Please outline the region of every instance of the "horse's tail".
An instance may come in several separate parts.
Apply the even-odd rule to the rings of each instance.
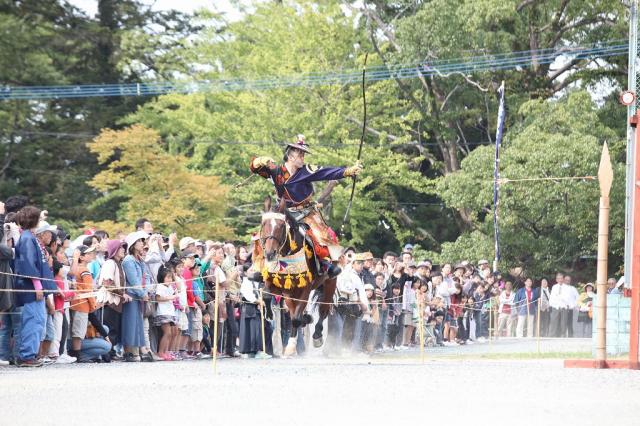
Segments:
[[[321,285],[320,287],[314,290],[311,298],[309,302],[311,305],[310,312],[315,315],[319,314],[319,310],[320,304],[318,303],[321,299],[323,295],[323,288]]]

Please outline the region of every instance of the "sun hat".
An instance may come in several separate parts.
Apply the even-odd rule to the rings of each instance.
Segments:
[[[179,246],[180,250],[182,250],[186,249],[189,245],[198,243],[197,242],[197,241],[191,237],[183,237],[179,242]]]
[[[147,232],[141,231],[135,231],[135,232],[128,234],[126,238],[125,239],[125,244],[126,242],[128,248],[130,249],[138,240],[146,240],[149,236]]]

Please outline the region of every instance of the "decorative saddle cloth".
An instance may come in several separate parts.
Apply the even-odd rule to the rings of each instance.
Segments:
[[[304,287],[313,280],[313,276],[308,267],[307,262],[313,255],[310,248],[305,244],[298,252],[286,257],[282,257],[277,260],[272,262],[268,262],[262,257],[257,258],[254,264],[255,270],[260,271],[265,282],[270,282],[277,287],[287,290]]]
[[[313,240],[314,248],[317,256],[321,259],[329,258],[334,261],[339,259],[343,249],[339,244],[336,234],[326,223],[320,211],[315,205],[312,204],[304,208],[297,210],[289,210],[290,213],[298,223],[303,222],[309,229],[308,235]]]

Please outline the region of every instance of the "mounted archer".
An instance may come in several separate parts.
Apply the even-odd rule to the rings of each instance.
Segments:
[[[268,157],[253,157],[250,164],[251,171],[271,181],[275,187],[279,204],[283,202],[289,216],[305,229],[317,257],[321,265],[319,273],[327,273],[331,279],[341,272],[336,263],[341,253],[341,248],[334,232],[328,227],[317,206],[312,199],[314,193],[313,182],[335,180],[358,175],[362,170],[362,166],[359,162],[350,167],[321,167],[304,164],[305,154],[311,154],[303,135],[298,135],[297,141],[293,143],[287,143],[284,153],[284,164],[278,166],[273,159]]]

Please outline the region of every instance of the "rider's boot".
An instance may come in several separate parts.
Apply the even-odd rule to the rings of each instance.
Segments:
[[[321,261],[321,266],[323,271],[324,271],[328,274],[328,278],[334,278],[340,274],[341,273],[341,269],[338,265],[333,263],[329,258],[326,258]]]

